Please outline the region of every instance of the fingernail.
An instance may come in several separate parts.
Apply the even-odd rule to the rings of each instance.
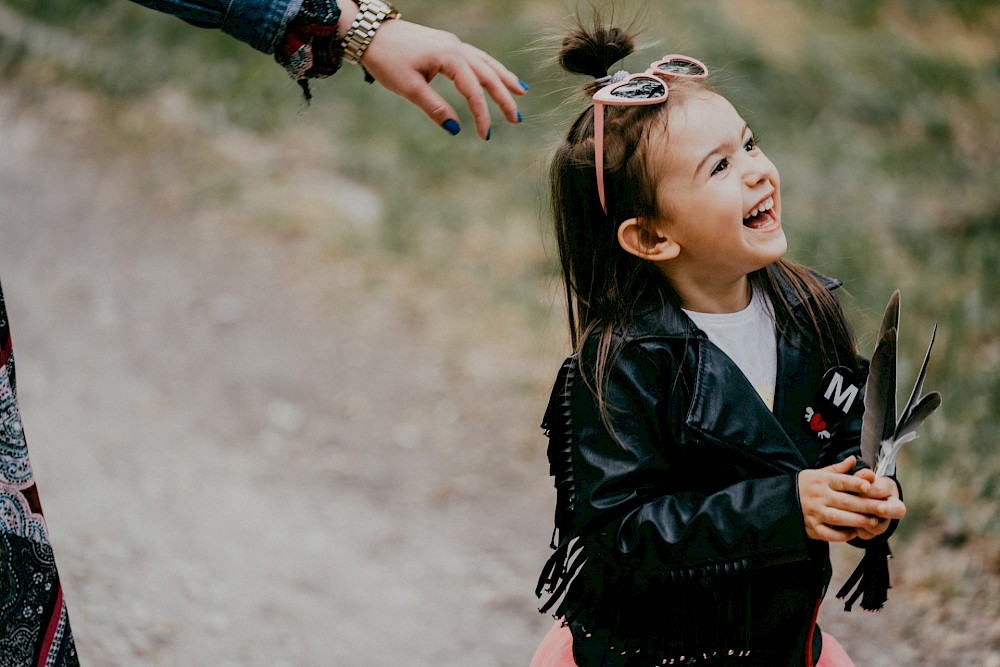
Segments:
[[[516,113],[516,118],[518,123],[522,123],[523,121],[523,117],[520,111],[518,109]]]
[[[525,92],[526,91],[530,90],[530,86],[525,82],[524,81],[519,79],[519,84],[522,88]]]
[[[491,137],[491,129],[490,127],[487,131],[485,138],[486,141],[489,141]]]
[[[441,127],[451,135],[454,136],[458,134],[461,130],[460,126],[456,120],[452,119],[448,119],[441,124]]]

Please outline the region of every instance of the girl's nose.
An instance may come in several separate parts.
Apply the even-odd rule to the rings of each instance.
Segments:
[[[748,185],[753,186],[763,181],[769,180],[774,170],[774,166],[767,157],[761,153],[755,156],[747,154],[744,171],[744,177],[745,181]]]

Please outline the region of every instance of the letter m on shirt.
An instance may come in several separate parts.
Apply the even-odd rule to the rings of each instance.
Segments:
[[[844,388],[844,378],[839,372],[834,372],[829,385],[827,387],[824,396],[827,400],[831,400],[834,405],[838,407],[845,413],[849,411],[859,392],[859,386],[848,383]]]

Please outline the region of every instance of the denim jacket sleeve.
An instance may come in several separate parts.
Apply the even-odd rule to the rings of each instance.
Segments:
[[[195,26],[220,30],[266,54],[273,54],[289,23],[299,13],[303,0],[132,0],[154,10],[174,15]]]

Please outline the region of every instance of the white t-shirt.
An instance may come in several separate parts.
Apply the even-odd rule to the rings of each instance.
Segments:
[[[713,314],[683,310],[715,345],[730,357],[749,380],[769,409],[773,409],[777,368],[777,350],[776,335],[771,304],[765,295],[754,292],[749,305],[741,311],[733,313]]]

